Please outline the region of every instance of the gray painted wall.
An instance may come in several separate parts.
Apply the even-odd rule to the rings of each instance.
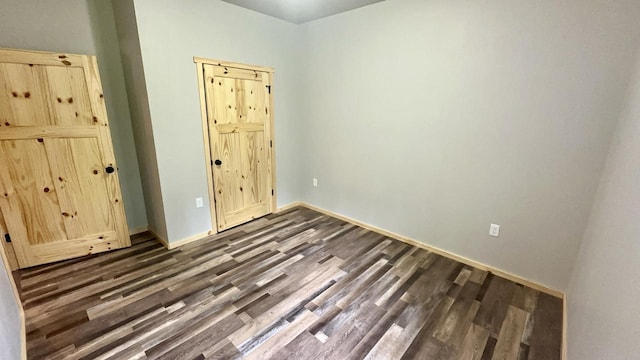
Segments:
[[[283,205],[299,199],[297,187],[300,141],[300,89],[302,80],[299,72],[301,57],[298,51],[298,28],[292,24],[219,1],[198,0],[173,1],[169,0],[135,0],[134,2],[153,132],[168,241],[175,241],[211,230],[207,180],[196,69],[192,57],[197,56],[271,67],[275,68],[275,134],[278,204]],[[204,207],[196,209],[194,200],[201,196],[205,201]]]
[[[21,1],[0,0],[0,47],[97,55],[100,69],[112,135],[115,154],[119,169],[119,174],[128,224],[131,230],[147,225],[146,215],[138,166],[131,128],[131,121],[128,106],[112,8],[109,1],[99,0],[65,0],[64,4],[54,1],[25,0]]]
[[[164,216],[164,206],[161,191],[149,104],[137,26],[133,0],[113,0],[112,4],[116,22],[116,26],[121,58],[125,76],[125,83],[128,97],[136,148],[144,195],[144,199],[147,211],[146,215],[149,229],[162,238],[167,239],[166,223]]]
[[[560,290],[566,289],[624,96],[640,27],[637,0],[603,1],[541,1],[391,0],[303,25],[304,66],[302,127],[302,200],[525,277]],[[502,224],[500,238],[488,237],[490,223]],[[319,187],[311,187],[313,177],[318,178]]]
[[[640,55],[639,51],[634,79],[620,125],[617,131],[581,248],[568,293],[568,349],[569,359],[592,360],[607,359],[611,360],[638,359],[640,352],[640,313],[637,308],[640,297],[640,263],[638,259],[640,252],[640,153]]]
[[[3,257],[0,255],[0,348],[0,359],[7,360],[18,360],[21,356],[21,324],[19,312],[19,304],[16,302],[9,276],[4,263]]]
[[[276,135],[279,206],[301,199],[561,289],[566,289],[583,230],[587,226],[569,289],[569,354],[572,359],[627,359],[640,353],[635,299],[640,295],[640,269],[637,265],[640,201],[640,59],[627,101],[623,106],[638,33],[638,6],[632,0],[585,2],[576,0],[531,2],[495,1],[490,2],[393,0],[298,27],[217,1],[191,0],[181,2],[141,0],[128,0],[115,0],[122,55],[118,49],[112,10],[108,0],[68,0],[63,7],[53,1],[0,1],[0,46],[98,54],[130,228],[146,225],[120,54],[127,74],[135,131],[152,228],[172,241],[210,230],[208,206],[196,210],[193,198],[207,195],[194,55],[276,67]],[[19,314],[4,266],[0,266],[0,359],[19,358]],[[591,210],[613,130],[623,107],[623,115]],[[490,222],[503,224],[501,238],[489,238],[486,234]],[[311,187],[312,177],[319,178],[319,188]]]

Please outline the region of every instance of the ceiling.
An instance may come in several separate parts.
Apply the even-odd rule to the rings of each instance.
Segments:
[[[298,24],[318,19],[375,3],[380,2],[385,0],[221,0],[242,7]]]

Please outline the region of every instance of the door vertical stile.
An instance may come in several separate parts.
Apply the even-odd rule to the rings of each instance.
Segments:
[[[114,172],[106,176],[107,189],[113,212],[118,239],[120,247],[131,246],[124,208],[120,187],[119,177],[114,154],[104,98],[97,60],[95,57],[84,56],[83,61],[85,72],[85,77],[88,89],[95,124],[98,125],[98,140],[101,151],[103,169],[110,166],[115,168]]]
[[[0,206],[2,209],[6,227],[5,231],[9,233],[13,233],[13,238],[28,238],[28,233],[24,219],[21,215],[22,209],[20,205],[10,177],[7,171],[0,171]],[[13,241],[16,257],[20,266],[25,267],[29,265],[33,260],[25,243],[20,241]],[[0,168],[5,169],[9,168],[6,162],[7,157],[2,146],[0,144]],[[10,223],[12,226],[9,228]]]

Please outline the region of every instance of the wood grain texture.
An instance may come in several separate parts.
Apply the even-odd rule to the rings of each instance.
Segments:
[[[66,53],[57,53],[29,50],[21,50],[0,48],[0,63],[34,64],[41,64],[50,66],[71,67],[82,67],[83,55],[79,55]]]
[[[296,207],[255,220],[219,234],[168,251],[148,233],[134,236],[130,248],[25,270],[16,273],[27,320],[28,352],[30,358],[107,359],[204,359],[208,358],[299,359],[561,359],[562,304],[561,300],[439,255],[302,207]]]
[[[2,213],[0,211],[0,242],[2,243],[2,247],[7,261],[6,264],[11,271],[18,270],[19,266],[12,243],[5,241],[5,235],[7,234],[6,227]]]
[[[210,148],[210,158],[219,164],[211,163],[213,194],[214,198],[217,230],[221,231],[269,213],[273,212],[273,171],[271,146],[272,142],[270,104],[270,80],[269,73],[248,69],[240,69],[223,66],[203,65],[204,89],[201,93],[205,100],[207,116],[207,126],[210,144],[204,144]]]
[[[265,133],[268,138],[269,150],[267,154],[269,166],[266,167],[266,171],[270,176],[272,195],[270,199],[271,211],[275,212],[277,208],[277,194],[276,169],[275,142],[275,101],[274,72],[273,69],[263,74],[263,83],[266,83],[269,87],[269,91],[265,93],[265,112],[270,116],[270,121],[265,124]]]
[[[201,122],[204,148],[205,166],[207,178],[209,201],[209,207],[211,223],[211,232],[217,232],[218,225],[217,227],[216,209],[213,178],[213,172],[209,169],[212,165],[211,143],[209,131],[207,103],[204,80],[205,82],[205,74],[204,65],[201,63],[196,63],[196,76],[200,102]]]
[[[38,52],[0,49],[0,166],[3,170],[0,175],[0,207],[4,220],[4,230],[10,234],[15,257],[22,268],[128,246],[130,243],[100,79],[95,57]]]

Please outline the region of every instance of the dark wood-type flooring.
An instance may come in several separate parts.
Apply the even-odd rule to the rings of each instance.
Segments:
[[[28,355],[30,359],[52,358],[177,359],[241,358],[268,359],[560,359],[561,348],[562,303],[559,299],[438,255],[307,209],[299,207],[282,213],[268,216],[211,238],[168,251],[147,234],[133,237],[134,245],[130,248],[16,272],[27,320]]]

